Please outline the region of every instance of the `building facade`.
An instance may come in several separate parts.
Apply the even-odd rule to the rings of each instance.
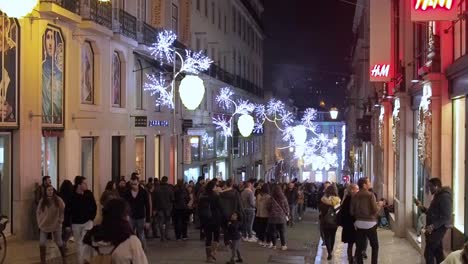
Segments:
[[[2,17],[2,59],[4,67],[2,75],[3,113],[0,125],[0,212],[11,219],[7,231],[21,238],[32,236],[34,193],[35,185],[40,183],[42,176],[50,174],[54,187],[58,188],[63,180],[72,180],[79,174],[88,178],[88,186],[98,199],[108,181],[117,180],[136,171],[144,178],[169,176],[171,182],[184,177],[184,140],[191,136],[199,137],[200,143],[205,135],[216,135],[210,119],[216,112],[214,99],[218,88],[233,85],[240,96],[262,103],[261,54],[257,51],[255,70],[240,67],[233,72],[222,71],[218,61],[208,72],[201,74],[207,88],[205,98],[197,111],[186,111],[177,99],[175,110],[154,104],[156,98],[143,89],[149,75],[172,71],[172,67],[154,59],[148,51],[161,29],[172,29],[178,33],[177,47],[197,48],[194,40],[196,1],[143,0],[102,2],[97,0],[73,1],[40,0],[32,13],[21,19]],[[253,27],[249,15],[252,10],[261,11],[261,5],[247,1],[226,1],[226,16],[234,7],[241,10],[245,16],[244,26],[252,40]],[[249,142],[248,153],[239,158],[250,169],[261,161],[261,137],[253,137],[238,141]],[[208,167],[218,165],[218,157],[227,157],[226,152],[232,149],[225,139],[219,155],[214,152],[214,139],[199,149],[199,154],[209,160]],[[260,30],[255,41],[256,49],[262,49],[263,34]],[[207,127],[207,133],[190,135],[200,125]],[[227,176],[229,165],[220,164],[218,172],[225,170]],[[233,44],[229,40],[233,34],[230,27],[226,43]],[[245,79],[235,76],[243,70]],[[214,169],[209,169],[208,174],[215,176]],[[237,82],[224,80],[232,76]],[[255,52],[242,47],[243,52]],[[219,1],[209,1],[211,6]],[[246,61],[239,65],[248,65]],[[252,56],[248,53],[241,56]]]

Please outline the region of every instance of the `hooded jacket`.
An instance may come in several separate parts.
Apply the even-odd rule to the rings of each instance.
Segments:
[[[450,187],[443,187],[437,191],[434,195],[434,197],[429,207],[425,211],[426,215],[426,225],[433,225],[434,229],[437,229],[444,226],[448,228],[452,226],[452,205],[453,201],[452,194]]]
[[[243,208],[241,199],[240,195],[238,191],[232,188],[228,188],[225,190],[223,190],[220,194],[221,205],[223,210],[223,215],[225,219],[230,219],[231,215],[235,212],[236,212],[242,216],[243,212]]]

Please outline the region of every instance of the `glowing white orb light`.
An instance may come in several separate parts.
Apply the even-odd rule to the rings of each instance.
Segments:
[[[191,75],[187,75],[181,82],[179,88],[179,92],[183,105],[189,110],[195,110],[200,104],[203,99],[205,91],[205,86],[204,88],[203,80],[197,76]]]
[[[31,12],[34,8],[36,5],[38,1],[36,0],[23,0],[17,1],[14,3],[10,0],[0,0],[0,11],[4,12],[8,17],[15,18],[20,18],[25,16]]]
[[[254,128],[255,124],[253,117],[247,114],[244,114],[240,116],[237,123],[240,134],[244,137],[246,137],[250,136]]]
[[[336,120],[338,116],[338,109],[336,107],[332,107],[330,110],[330,115],[333,120]]]
[[[307,139],[307,134],[306,127],[303,125],[298,125],[293,128],[293,137],[296,144],[300,145],[304,144]]]

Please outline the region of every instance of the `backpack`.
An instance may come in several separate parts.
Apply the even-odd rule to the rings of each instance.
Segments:
[[[332,207],[330,207],[327,212],[323,217],[323,221],[326,227],[333,228],[337,227],[338,226],[337,211]]]

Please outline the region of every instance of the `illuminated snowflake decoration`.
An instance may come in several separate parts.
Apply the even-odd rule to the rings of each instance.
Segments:
[[[217,104],[225,110],[230,111],[234,107],[233,113],[231,115],[228,119],[221,117],[212,117],[213,123],[216,127],[216,129],[221,130],[221,135],[228,137],[232,137],[232,124],[234,119],[236,115],[242,115],[246,114],[249,115],[253,113],[256,109],[256,104],[251,103],[247,100],[240,99],[236,100],[233,99],[234,93],[230,87],[221,88],[219,95],[216,96],[216,100]],[[254,131],[255,133],[255,126]]]
[[[279,130],[283,132],[290,125],[294,122],[294,114],[287,110],[285,105],[282,101],[275,99],[270,99],[266,106],[261,104],[256,106],[254,112],[256,120],[256,124],[255,127],[258,128],[263,127],[263,124],[267,121],[274,123]]]
[[[174,46],[177,36],[171,31],[161,31],[158,35],[154,44],[149,47],[151,54],[154,58],[162,63],[165,62],[172,65],[178,57],[181,63],[179,69],[172,78],[172,81],[168,83],[162,76],[162,73],[158,78],[154,75],[147,75],[148,79],[148,82],[144,84],[145,91],[149,91],[152,96],[157,95],[160,97],[154,100],[157,106],[166,106],[170,108],[174,108],[174,94],[175,82],[181,73],[190,74],[198,74],[207,70],[208,70],[212,62],[210,58],[204,55],[201,51],[195,52],[189,50],[185,50],[185,58]]]
[[[202,135],[202,141],[203,145],[207,146],[208,148],[212,148],[214,143],[214,138],[210,136],[206,133]]]

